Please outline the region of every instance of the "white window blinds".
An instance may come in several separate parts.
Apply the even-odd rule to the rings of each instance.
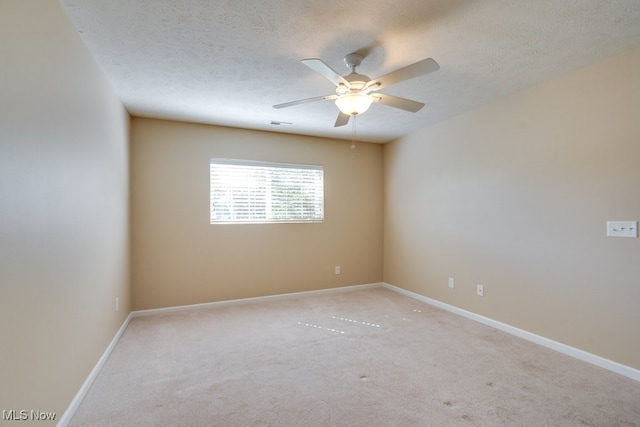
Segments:
[[[210,195],[211,199],[210,218],[211,224],[220,223],[262,223],[285,222],[322,222],[324,217],[324,200],[323,167],[316,165],[305,165],[274,163],[213,158],[210,162]]]

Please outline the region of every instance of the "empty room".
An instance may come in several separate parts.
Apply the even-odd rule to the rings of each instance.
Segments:
[[[640,426],[640,124],[640,4],[635,0],[538,1],[462,0],[277,1],[1,0],[0,19],[0,425],[110,426],[114,425],[329,426]]]

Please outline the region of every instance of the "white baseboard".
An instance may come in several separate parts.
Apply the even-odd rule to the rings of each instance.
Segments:
[[[134,311],[131,314],[132,317],[138,317],[172,313],[197,309],[202,309],[235,305],[247,304],[286,299],[308,296],[350,292],[367,289],[382,287],[384,283],[372,283],[370,284],[354,285],[350,286],[317,290],[265,296],[205,303],[179,306],[163,308]]]
[[[487,325],[499,330],[535,343],[567,355],[640,382],[640,370],[610,360],[567,345],[532,333],[495,320],[459,308],[406,290],[387,283],[383,283],[383,287],[398,293],[415,299],[456,314]]]
[[[74,398],[59,420],[57,424],[58,427],[66,427],[84,398],[114,349],[129,323],[132,318],[131,314],[129,314],[94,367],[75,396]]]

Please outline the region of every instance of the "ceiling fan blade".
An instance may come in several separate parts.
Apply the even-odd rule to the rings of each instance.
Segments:
[[[431,58],[428,58],[423,60],[396,70],[370,81],[367,85],[368,89],[370,86],[374,90],[378,90],[401,82],[439,70],[440,68],[436,61]]]
[[[272,107],[278,109],[293,106],[310,102],[318,101],[323,100],[332,100],[337,98],[337,95],[328,95],[324,96],[321,96],[303,99],[289,102],[275,105]]]
[[[339,112],[339,114],[336,121],[334,125],[334,127],[339,127],[347,125],[348,122],[351,116],[350,115]]]
[[[310,59],[305,59],[301,60],[302,63],[323,76],[329,80],[335,85],[343,84],[350,88],[349,82],[343,77],[321,60],[316,58],[312,58]]]
[[[426,104],[419,102],[399,97],[386,94],[377,93],[373,95],[376,102],[385,105],[392,107],[397,108],[414,113],[420,110]]]

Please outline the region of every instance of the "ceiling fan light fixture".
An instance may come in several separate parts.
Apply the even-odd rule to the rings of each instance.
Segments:
[[[359,93],[353,94],[348,94],[338,97],[335,101],[336,105],[342,113],[349,115],[358,115],[363,113],[367,111],[373,101],[371,95]]]

